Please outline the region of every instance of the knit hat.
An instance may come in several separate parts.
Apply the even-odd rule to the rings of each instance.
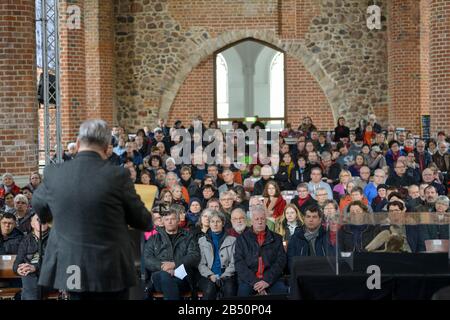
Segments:
[[[200,199],[195,197],[193,198],[191,198],[189,204],[189,209],[190,207],[191,206],[193,202],[198,202],[200,205],[201,207],[201,203],[202,203]]]

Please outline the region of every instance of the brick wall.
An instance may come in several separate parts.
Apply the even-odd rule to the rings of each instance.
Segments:
[[[210,121],[214,120],[214,76],[213,74],[214,60],[212,55],[209,58],[202,62],[191,72],[179,91],[171,109],[169,120],[169,124],[172,125],[177,120],[183,121],[184,126],[187,127],[191,124],[193,117],[197,115],[201,115],[206,126]]]
[[[432,132],[436,133],[441,130],[450,135],[450,37],[450,1],[446,0],[431,0],[430,13],[431,11],[430,26],[430,110]]]
[[[16,175],[26,175],[37,169],[37,143],[36,79],[35,54],[35,7],[34,0],[16,0],[14,1],[0,1],[0,8],[0,173],[10,172]]]
[[[307,115],[311,116],[314,124],[322,130],[333,130],[335,126],[330,106],[322,90],[317,82],[305,68],[303,64],[297,59],[285,54],[286,62],[286,105],[286,121],[291,123],[294,128],[298,127],[303,117]]]

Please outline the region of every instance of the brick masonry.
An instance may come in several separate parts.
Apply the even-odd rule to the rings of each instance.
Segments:
[[[201,113],[207,121],[213,118],[213,54],[223,47],[246,38],[254,38],[268,43],[286,52],[287,120],[296,126],[304,114],[310,115],[321,130],[333,128],[337,116],[344,115],[352,126],[362,116],[374,111],[384,123],[388,122],[419,132],[421,114],[431,114],[432,133],[450,128],[450,43],[450,2],[445,0],[379,0],[383,15],[382,30],[368,30],[365,24],[367,7],[373,1],[347,0],[209,0],[101,0],[60,0],[61,74],[63,145],[75,139],[80,122],[88,117],[101,117],[133,131],[145,125],[153,126],[158,115],[172,120],[179,118],[189,120],[194,113]],[[36,88],[34,16],[34,0],[0,0],[0,119],[0,172],[11,171],[15,174],[27,174],[36,168],[38,120],[36,109]],[[70,30],[63,26],[68,17],[66,9],[70,3],[81,7],[81,30]]]
[[[437,132],[441,130],[450,135],[450,1],[446,0],[431,0],[430,13],[430,106],[431,126],[432,132]]]
[[[115,0],[116,28],[116,62],[118,78],[116,83],[117,103],[117,121],[133,131],[144,125],[152,125],[158,116],[174,119],[178,116],[181,101],[188,105],[196,104],[196,108],[202,108],[202,114],[209,115],[214,106],[207,95],[199,105],[196,97],[192,102],[185,101],[187,91],[193,97],[203,90],[204,84],[197,88],[188,82],[196,78],[205,69],[204,62],[211,60],[214,53],[225,46],[246,38],[252,38],[266,42],[284,51],[299,62],[314,80],[309,82],[309,88],[299,87],[295,91],[294,84],[286,82],[289,91],[301,96],[304,90],[310,100],[313,91],[318,104],[328,100],[328,109],[326,113],[335,119],[341,115],[346,116],[350,124],[354,125],[360,117],[376,111],[382,120],[386,120],[387,84],[386,26],[381,30],[369,31],[365,25],[367,4],[362,1],[280,1],[265,0],[248,2],[241,0],[219,1],[181,1]],[[287,104],[288,120],[295,123],[300,116],[296,105],[288,103],[299,100],[294,96]],[[317,116],[317,126],[322,129],[333,127],[334,121],[329,118]],[[302,73],[298,64],[290,63],[286,74]],[[292,121],[288,113],[293,110]],[[184,94],[183,98],[176,98],[180,94]],[[310,105],[308,111],[314,108]]]
[[[18,175],[27,175],[38,168],[38,145],[37,136],[38,128],[36,94],[35,35],[35,9],[34,0],[23,0],[7,1],[1,0],[0,5],[0,173],[9,172]]]

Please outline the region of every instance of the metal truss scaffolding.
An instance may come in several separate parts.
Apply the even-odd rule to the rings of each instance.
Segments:
[[[42,98],[44,113],[44,141],[45,165],[62,162],[62,155],[64,151],[61,144],[61,135],[62,131],[61,124],[61,109],[60,86],[60,69],[58,20],[59,14],[58,10],[59,0],[36,0],[37,24],[37,29],[40,29],[40,36],[37,40],[38,44],[38,58],[40,55],[40,61],[43,73],[42,78]],[[55,148],[56,154],[52,155],[52,148]]]

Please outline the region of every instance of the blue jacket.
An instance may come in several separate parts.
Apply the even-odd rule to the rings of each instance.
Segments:
[[[296,229],[288,244],[287,257],[289,271],[292,266],[293,258],[297,256],[311,256],[309,244],[305,237],[305,231],[303,227],[301,227]],[[319,230],[318,236],[315,242],[315,248],[316,256],[325,256],[330,255],[332,247],[328,240],[328,235],[324,227],[322,225]]]
[[[365,196],[368,200],[369,205],[373,204],[372,203],[372,200],[378,195],[377,188],[373,182],[370,182],[364,189],[364,194]]]

